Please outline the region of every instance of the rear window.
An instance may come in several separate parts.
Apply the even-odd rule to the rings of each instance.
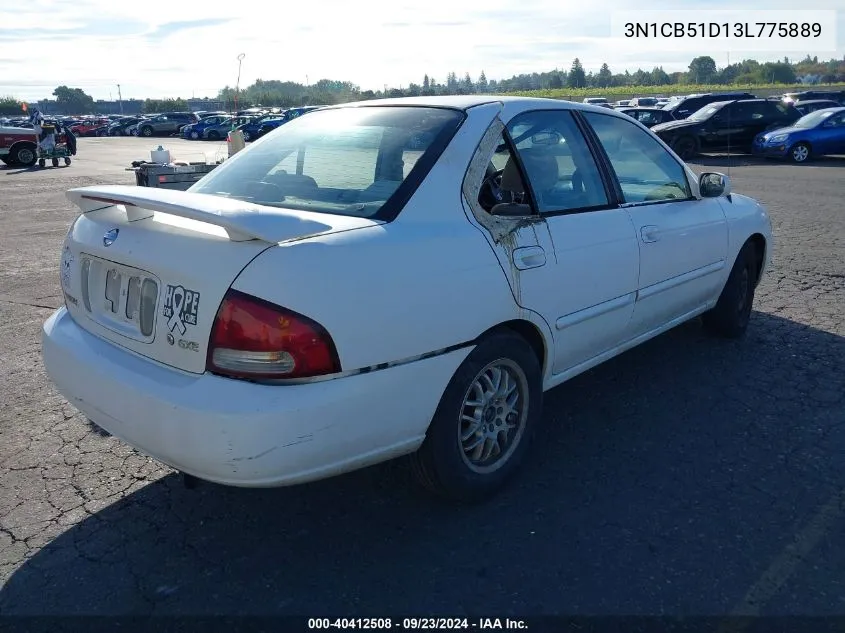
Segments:
[[[430,166],[454,134],[463,119],[462,112],[440,108],[367,106],[314,111],[306,117],[298,117],[274,131],[213,171],[191,188],[193,192],[224,196],[269,206],[352,216],[391,219],[424,177]]]

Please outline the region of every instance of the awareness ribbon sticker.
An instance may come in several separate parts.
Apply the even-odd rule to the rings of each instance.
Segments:
[[[182,319],[181,314],[185,298],[185,288],[178,286],[173,289],[172,296],[172,314],[168,321],[168,326],[171,332],[178,327],[180,334],[184,335],[186,331],[186,327]]]

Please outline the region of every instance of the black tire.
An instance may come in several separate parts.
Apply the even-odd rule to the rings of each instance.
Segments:
[[[39,158],[38,163],[39,168],[44,168],[46,165],[46,160],[44,159],[40,159]]]
[[[22,144],[13,148],[9,155],[9,164],[12,164],[27,167],[33,166],[37,160],[37,155],[35,146],[26,144]]]
[[[52,161],[52,166],[54,167],[58,167],[59,165],[59,159],[57,158],[53,158]]]
[[[539,360],[529,344],[520,336],[509,330],[500,330],[484,338],[459,367],[444,392],[420,449],[410,457],[411,469],[417,482],[429,491],[456,501],[475,502],[489,498],[508,483],[523,461],[542,415],[542,370]],[[490,365],[503,364],[518,387],[519,398],[512,404],[519,409],[506,419],[502,419],[504,406],[489,406],[494,400],[481,407],[468,404],[472,387]],[[496,425],[501,426],[515,423],[509,435],[502,429],[509,441],[501,455],[486,465],[465,454],[474,448],[463,443],[478,442],[484,431],[496,433]],[[474,426],[468,429],[463,426],[471,417],[464,414],[473,409],[478,413],[478,421],[468,423]],[[487,440],[481,440],[481,448],[487,446]]]
[[[756,248],[752,242],[747,242],[739,253],[726,283],[715,307],[702,315],[705,329],[716,335],[728,338],[738,338],[745,335],[753,306],[754,295],[758,280],[757,259]]]
[[[684,135],[677,138],[673,141],[671,146],[673,150],[682,160],[686,161],[698,154],[698,143],[695,137],[688,135]]]
[[[220,140],[220,134],[216,131],[213,130],[208,132],[207,136],[208,140],[215,141]]]
[[[251,138],[249,132],[245,131],[243,131],[243,136],[244,142],[250,142]]]
[[[150,137],[153,135],[153,131],[152,127],[148,126],[143,126],[139,131],[139,135],[146,137]]]
[[[66,157],[65,156],[64,161],[65,166],[69,166],[71,163],[72,162],[70,157]]]
[[[794,163],[800,164],[809,161],[812,155],[811,147],[808,143],[800,142],[789,148],[789,158]]]

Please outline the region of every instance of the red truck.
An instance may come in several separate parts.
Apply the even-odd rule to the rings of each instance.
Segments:
[[[26,167],[34,165],[37,160],[37,151],[36,135],[34,129],[14,127],[0,127],[0,161],[10,166],[22,166]]]

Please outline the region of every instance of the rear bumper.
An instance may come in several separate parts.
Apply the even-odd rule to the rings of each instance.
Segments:
[[[43,324],[42,346],[45,369],[60,393],[92,421],[145,454],[186,473],[222,484],[249,487],[283,486],[315,480],[356,469],[414,451],[420,444],[449,379],[471,349],[466,349],[370,373],[303,385],[270,386],[238,381],[207,374],[189,374],[143,358],[91,335],[77,325],[64,307],[59,309]]]

